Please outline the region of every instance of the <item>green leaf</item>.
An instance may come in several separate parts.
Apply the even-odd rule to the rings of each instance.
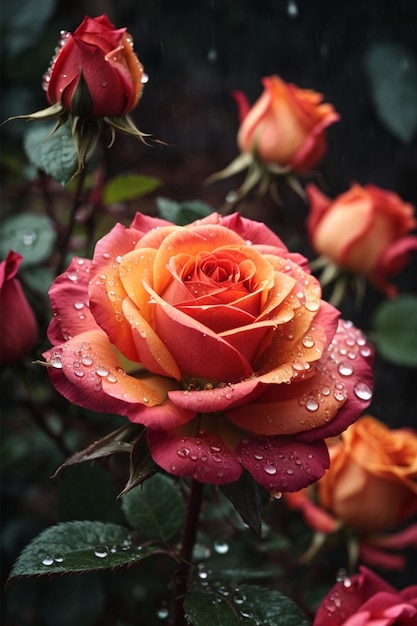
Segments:
[[[413,367],[417,367],[417,296],[410,294],[404,294],[379,306],[373,318],[373,331],[369,335],[371,339],[374,343],[379,353],[387,360],[399,365]]]
[[[162,185],[162,181],[156,177],[134,174],[124,174],[113,178],[106,183],[103,188],[103,204],[108,205],[120,202],[124,202],[138,198],[151,192]]]
[[[184,604],[184,610],[187,619],[192,626],[239,626],[240,622],[237,612],[231,604],[231,603],[220,596],[215,596],[207,591],[199,590],[194,590],[186,594]]]
[[[193,590],[186,595],[184,605],[185,613],[192,626],[256,626],[260,624],[271,626],[309,626],[309,621],[302,611],[294,602],[279,591],[253,585],[243,585],[230,589],[223,585]]]
[[[159,213],[162,218],[181,226],[188,224],[198,219],[200,219],[214,212],[214,208],[202,201],[198,200],[190,200],[179,203],[164,197],[157,197],[156,202]]]
[[[48,217],[30,213],[18,213],[20,214],[10,216],[5,220],[0,229],[0,253],[3,258],[6,256],[9,250],[13,250],[23,256],[21,267],[27,267],[37,265],[48,259],[52,251],[56,238],[56,234]]]
[[[365,57],[365,67],[369,76],[372,98],[378,115],[383,124],[400,140],[405,143],[410,143],[417,130],[417,57],[409,50],[397,43],[378,43],[371,47]]]
[[[65,473],[62,479],[57,498],[57,508],[59,517],[62,521],[79,520],[93,520],[118,522],[123,520],[117,494],[116,486],[112,476],[100,465],[88,466],[84,465],[70,467]]]
[[[73,521],[61,523],[44,531],[29,544],[24,549],[14,564],[8,580],[10,582],[17,577],[83,572],[107,569],[135,563],[144,558],[151,555],[155,548],[149,547],[133,546],[129,529],[116,524],[88,521]]]
[[[127,519],[132,526],[153,538],[157,537],[167,541],[173,537],[182,526],[184,518],[184,502],[180,490],[174,481],[164,474],[157,474],[144,483],[143,487],[137,487],[129,491],[122,499],[122,507]]]
[[[76,170],[78,165],[78,159],[69,121],[68,121],[51,135],[54,127],[54,123],[42,124],[38,122],[27,130],[24,137],[24,149],[31,163],[36,167],[44,171],[49,176],[63,185],[65,185],[70,181]]]
[[[260,540],[261,536],[261,526],[262,522],[261,513],[261,502],[258,485],[248,472],[243,472],[240,478],[235,483],[228,483],[220,486],[221,491],[227,497],[238,512],[244,521]]]

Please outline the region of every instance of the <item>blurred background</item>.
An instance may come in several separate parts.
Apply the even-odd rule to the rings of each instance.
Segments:
[[[132,115],[139,129],[168,144],[150,147],[119,134],[112,149],[104,152],[108,177],[128,171],[158,177],[164,183],[157,191],[117,209],[107,220],[129,222],[136,209],[156,216],[156,196],[162,196],[179,201],[202,199],[216,209],[222,206],[229,191],[237,189],[242,180],[238,177],[206,185],[205,179],[231,162],[238,154],[236,139],[239,122],[232,91],[243,90],[252,104],[262,92],[261,77],[278,74],[286,81],[321,92],[340,114],[342,119],[327,130],[328,152],[313,179],[331,198],[347,190],[352,182],[371,183],[396,192],[402,199],[417,206],[417,4],[416,0],[243,0],[227,2],[217,0],[140,1],[15,0],[1,3],[1,119],[42,109],[47,105],[41,83],[62,30],[73,31],[86,15],[96,16],[106,12],[116,27],[126,26],[135,41],[135,50],[149,77],[141,101]],[[43,367],[33,372],[30,363],[48,345],[45,336],[50,314],[46,290],[43,294],[34,290],[30,297],[40,323],[40,342],[24,364],[3,372],[2,395],[2,579],[3,585],[14,560],[26,543],[44,528],[57,521],[56,483],[49,478],[66,455],[123,423],[118,417],[87,415],[66,404],[52,388]],[[36,174],[28,163],[22,146],[26,122],[18,121],[2,126],[1,173],[1,219],[22,211],[44,211]],[[22,581],[6,591],[3,612],[9,626],[59,626],[104,623],[57,613],[55,604],[60,592],[59,581],[48,587],[44,581]],[[392,427],[417,426],[416,370],[376,359],[376,396],[369,412]],[[252,195],[237,206],[243,215],[266,222],[291,248],[312,256],[303,230],[308,208],[291,190],[283,190],[281,207],[268,195],[261,202]],[[359,309],[351,297],[342,303],[342,314],[366,331],[373,312],[383,296],[369,288]],[[417,293],[417,263],[416,258],[396,280],[400,292]],[[387,575],[397,587],[412,583],[411,565],[406,571]],[[85,577],[85,585],[99,605],[104,602],[94,578]],[[68,200],[63,189],[56,185],[53,198],[64,207]],[[117,513],[110,511],[108,519],[117,519]]]

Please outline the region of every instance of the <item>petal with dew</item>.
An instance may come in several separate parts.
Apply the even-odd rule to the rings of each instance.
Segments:
[[[179,476],[191,476],[200,482],[214,484],[223,484],[236,481],[241,474],[242,468],[234,452],[224,443],[223,439],[212,433],[205,431],[198,431],[195,436],[187,436],[175,431],[159,431],[147,429],[147,438],[152,457],[157,464],[169,473]]]
[[[49,291],[49,295],[54,316],[48,328],[48,338],[54,346],[80,333],[98,328],[89,308],[88,286],[91,278],[91,261],[80,257],[74,257],[66,271],[56,278]]]
[[[329,466],[329,458],[326,444],[323,440],[312,443],[299,442],[295,437],[278,436],[276,437],[259,439],[251,438],[243,440],[236,450],[243,467],[249,471],[257,482],[267,489],[278,492],[297,491],[318,480]]]

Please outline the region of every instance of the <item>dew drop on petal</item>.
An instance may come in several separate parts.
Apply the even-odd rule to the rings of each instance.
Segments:
[[[182,458],[186,458],[190,453],[190,450],[187,448],[184,447],[177,450],[177,455]]]
[[[276,467],[275,467],[271,465],[267,465],[263,467],[266,474],[272,475],[276,474],[277,470]]]
[[[318,401],[314,398],[310,398],[306,401],[305,406],[305,407],[308,411],[313,412],[317,411],[319,407],[319,405]]]
[[[353,374],[354,370],[353,366],[351,364],[346,362],[343,362],[339,364],[338,368],[338,372],[343,376],[349,376]]]
[[[355,384],[354,388],[354,392],[356,396],[360,399],[364,401],[369,401],[372,397],[372,391],[369,386],[365,383],[361,382],[359,382]]]

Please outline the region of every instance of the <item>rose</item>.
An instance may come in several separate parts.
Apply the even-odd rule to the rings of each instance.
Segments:
[[[245,97],[239,92],[235,94],[240,110],[241,125],[238,134],[238,144],[242,152],[253,153],[261,161],[300,171],[308,170],[315,166],[322,157],[326,149],[325,129],[340,118],[330,104],[323,103],[321,94],[286,83],[277,76],[263,78],[264,91],[250,110]]]
[[[327,257],[342,268],[352,272],[367,276],[373,284],[392,297],[396,292],[395,288],[386,281],[387,276],[398,273],[408,262],[410,250],[417,250],[417,236],[407,236],[417,225],[411,204],[403,202],[397,194],[379,188],[373,185],[362,186],[354,184],[349,190],[332,201],[323,194],[313,185],[307,186],[307,192],[310,202],[310,209],[307,226],[311,241],[316,252]]]
[[[321,506],[332,513],[347,525],[363,532],[372,532],[389,530],[404,521],[417,509],[417,434],[410,429],[399,429],[391,430],[381,422],[370,416],[364,416],[346,430],[342,435],[342,441],[330,447],[331,467],[318,484],[318,495]]]
[[[397,590],[369,569],[363,566],[359,568],[360,572],[351,578],[347,578],[335,584],[321,603],[316,614],[313,626],[376,626],[413,625],[417,623],[417,585],[409,586],[401,591]]]
[[[60,102],[68,112],[84,117],[122,116],[132,110],[138,102],[142,88],[143,67],[134,52],[132,39],[125,28],[116,29],[105,14],[95,18],[86,17],[74,33],[63,33],[59,50],[53,59],[50,68],[44,78],[47,99],[52,105]]]
[[[11,364],[17,362],[25,356],[36,343],[38,331],[37,321],[24,293],[20,282],[16,276],[23,257],[15,252],[10,250],[5,260],[0,263],[0,308],[1,312],[0,325],[0,360],[2,364]]]
[[[338,311],[322,300],[319,282],[309,273],[304,257],[289,252],[280,239],[262,224],[233,215],[225,217],[214,214],[183,227],[138,213],[128,229],[119,224],[96,244],[93,261],[77,257],[52,286],[50,293],[54,316],[47,333],[54,347],[45,353],[53,383],[68,400],[90,409],[121,414],[147,427],[147,441],[154,461],[168,472],[218,484],[236,481],[245,467],[258,482],[271,490],[296,490],[320,477],[329,463],[324,438],[342,432],[370,402],[372,379],[369,348],[362,334],[347,322],[337,322]],[[346,361],[346,347],[355,357]]]

